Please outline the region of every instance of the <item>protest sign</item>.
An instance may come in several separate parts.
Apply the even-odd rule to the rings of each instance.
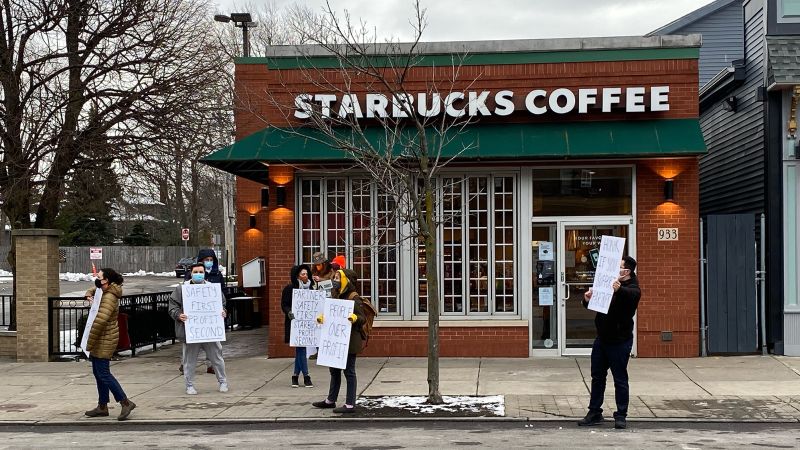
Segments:
[[[87,348],[90,331],[98,312],[103,291],[99,288],[97,288],[89,312],[83,333],[81,343],[81,348],[88,358],[90,354]]]
[[[333,287],[332,282],[331,280],[321,280],[318,284],[319,288],[323,291],[325,292],[325,296],[328,297],[332,297],[332,291]]]
[[[605,235],[601,237],[600,249],[592,289],[592,296],[587,308],[607,315],[614,292],[612,285],[619,277],[620,265],[625,244],[625,238],[621,238]]]
[[[221,285],[216,283],[208,283],[196,284],[182,283],[183,312],[188,317],[185,323],[186,335],[186,343],[221,342],[226,340],[224,319],[222,315],[222,296]]]
[[[324,302],[324,322],[322,326],[319,347],[319,352],[317,362],[318,365],[343,369],[346,367],[352,325],[347,318],[354,311],[354,301],[326,298]]]
[[[316,317],[323,313],[324,303],[326,297],[324,291],[304,289],[293,289],[292,302],[292,312],[295,318],[291,322],[290,347],[315,347],[319,345],[319,330],[320,328],[316,322]]]

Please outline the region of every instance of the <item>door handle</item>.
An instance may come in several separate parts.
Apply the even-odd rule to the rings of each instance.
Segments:
[[[565,303],[568,299],[570,294],[570,285],[566,283],[564,283],[565,289],[565,294],[563,298],[562,299]]]

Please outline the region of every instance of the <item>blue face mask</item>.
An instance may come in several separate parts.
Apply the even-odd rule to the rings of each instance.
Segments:
[[[205,279],[205,274],[203,273],[192,273],[191,278],[192,276],[192,281],[196,283],[200,283],[204,281]]]
[[[205,268],[205,269],[209,270],[213,268],[213,261],[204,261],[203,264]]]

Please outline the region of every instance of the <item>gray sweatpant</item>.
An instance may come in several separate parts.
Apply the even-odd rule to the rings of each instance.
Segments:
[[[224,361],[222,355],[222,346],[220,342],[208,342],[202,343],[183,344],[183,353],[184,375],[187,387],[193,386],[197,361],[200,349],[204,350],[208,360],[215,371],[219,383],[227,383]]]

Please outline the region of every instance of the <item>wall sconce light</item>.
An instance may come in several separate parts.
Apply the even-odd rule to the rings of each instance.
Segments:
[[[664,202],[670,202],[674,201],[674,179],[667,179],[664,183]]]
[[[724,110],[730,112],[736,112],[737,106],[737,99],[734,95],[729,97],[725,98],[722,105]]]
[[[261,205],[262,209],[264,209],[268,208],[269,204],[269,187],[263,187],[261,190]]]
[[[249,228],[251,228],[251,229],[256,227],[256,216],[253,214],[252,213],[249,217]]]
[[[280,185],[276,187],[276,202],[278,207],[285,207],[286,205],[286,186],[284,185]]]

